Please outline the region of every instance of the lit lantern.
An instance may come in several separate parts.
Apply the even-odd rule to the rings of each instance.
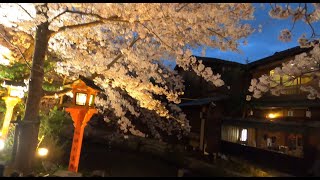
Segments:
[[[0,138],[0,151],[2,151],[3,150],[5,146],[5,142],[4,139]]]
[[[74,172],[78,172],[78,167],[81,151],[84,129],[87,123],[90,119],[97,111],[94,107],[94,103],[95,97],[99,91],[103,91],[102,89],[94,84],[94,82],[82,76],[79,76],[79,79],[70,84],[64,87],[72,87],[72,95],[73,99],[72,104],[65,110],[70,113],[73,121],[74,121],[74,133],[72,146],[70,155],[69,166],[68,170]]]
[[[6,106],[6,111],[1,132],[1,137],[5,139],[7,136],[11,119],[12,119],[13,110],[15,106],[24,96],[24,94],[27,90],[27,88],[23,82],[4,81],[2,84],[3,87],[7,88],[8,92],[7,96],[2,98],[5,100]]]
[[[37,152],[40,157],[44,157],[48,155],[48,151],[49,152],[47,148],[38,148]]]
[[[268,115],[269,116],[267,117],[271,119],[276,118],[276,114],[274,113],[269,113]]]

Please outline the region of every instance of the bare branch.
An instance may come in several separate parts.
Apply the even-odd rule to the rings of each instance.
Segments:
[[[49,19],[49,23],[53,22],[54,20],[58,18],[64,14],[68,12],[68,7],[67,9],[63,11],[56,16],[54,17],[50,20]]]
[[[80,28],[89,27],[95,26],[103,23],[103,21],[97,20],[99,21],[95,21],[81,24],[72,25],[68,26],[64,26],[60,28],[56,31],[52,31],[50,34],[50,38],[51,37],[61,32],[68,30],[76,29]]]
[[[274,12],[274,9],[271,2],[270,4],[269,2],[269,4],[271,7]]]
[[[176,12],[180,12],[183,8],[189,5],[189,3],[185,3],[184,5],[177,10],[176,11]]]
[[[71,25],[67,26],[60,27],[57,31],[53,31],[50,35],[50,37],[51,37],[60,32],[72,29],[74,29],[86,27],[92,27],[97,25],[102,24],[108,21],[110,22],[114,21],[115,22],[125,22],[129,23],[129,21],[121,19],[117,16],[112,16],[108,18],[104,18],[99,15],[95,14],[82,12],[78,11],[74,11],[66,10],[65,12],[73,13],[83,15],[89,15],[97,18],[98,20],[93,21],[91,22],[80,24]]]
[[[26,13],[27,13],[30,18],[33,19],[35,17],[32,17],[30,13],[24,8],[19,4],[17,3],[18,6]]]
[[[18,50],[20,54],[24,60],[29,69],[31,70],[31,68],[29,64],[23,54],[21,50],[18,46],[16,46],[9,41],[5,36],[6,35],[3,35],[0,31],[0,34],[3,38],[5,41]]]
[[[294,21],[290,30],[290,33],[292,31],[295,25],[296,21],[294,18]]]
[[[311,29],[312,30],[312,34],[311,34],[310,38],[315,37],[316,34],[314,28],[311,24],[308,17],[307,12],[307,5],[306,2],[304,7],[305,11],[305,19],[307,23]]]

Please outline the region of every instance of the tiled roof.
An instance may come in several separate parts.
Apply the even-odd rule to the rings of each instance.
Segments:
[[[18,81],[16,81],[4,80],[2,83],[2,84],[14,86],[22,86],[23,87],[27,85],[23,82],[21,81],[16,82]]]
[[[100,91],[105,91],[102,89],[94,83],[95,82],[83,76],[79,75],[79,79],[83,81],[86,85],[92,88]]]
[[[228,96],[224,95],[216,95],[218,96],[205,98],[194,100],[187,102],[179,104],[178,106],[182,107],[185,106],[196,106],[208,104],[212,102],[214,102],[224,100],[228,98]]]
[[[296,47],[291,48],[283,51],[277,52],[272,55],[255,61],[248,64],[249,68],[251,69],[256,67],[259,66],[274,62],[281,61],[283,61],[285,58],[292,57],[301,53],[310,51],[313,48],[301,48],[300,46],[296,46]]]

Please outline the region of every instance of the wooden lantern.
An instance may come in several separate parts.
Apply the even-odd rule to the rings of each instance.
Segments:
[[[104,91],[93,83],[94,82],[82,76],[78,76],[80,78],[69,85],[72,89],[73,97],[72,104],[65,110],[70,113],[74,124],[74,133],[72,147],[70,155],[69,166],[68,170],[73,172],[77,172],[78,168],[81,151],[84,129],[87,123],[90,119],[97,111],[94,106],[95,97],[99,91]]]

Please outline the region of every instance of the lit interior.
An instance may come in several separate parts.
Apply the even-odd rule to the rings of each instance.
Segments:
[[[12,87],[11,85],[10,92],[10,96],[15,97],[23,98],[24,96],[24,91],[23,87],[18,86],[20,87]]]
[[[86,103],[87,94],[83,93],[77,93],[76,96],[76,105],[85,105]]]
[[[247,129],[242,129],[241,134],[240,141],[246,141],[247,139]]]
[[[90,106],[94,105],[94,95],[90,95],[89,103],[89,107]]]
[[[42,157],[45,156],[47,156],[48,152],[48,149],[46,148],[38,148],[38,155]]]
[[[0,151],[4,149],[5,145],[4,139],[1,138],[0,141]]]
[[[271,119],[278,117],[279,116],[275,113],[270,113],[266,116]]]

